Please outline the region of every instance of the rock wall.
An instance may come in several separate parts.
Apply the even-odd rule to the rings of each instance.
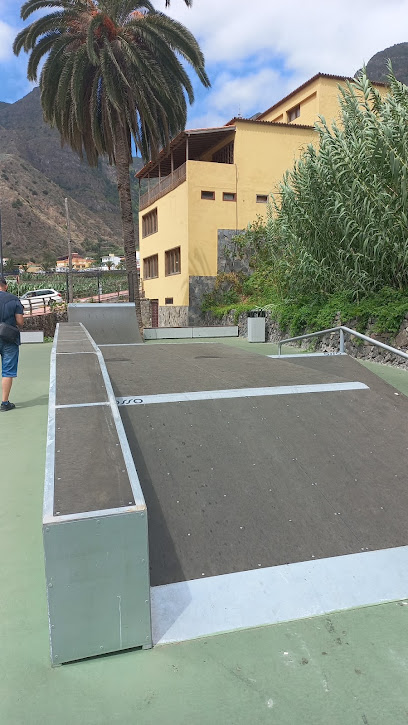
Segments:
[[[232,239],[244,230],[219,229],[218,232],[218,238],[217,267],[218,273],[243,272],[248,275],[250,270],[247,259],[238,259],[236,256],[236,246]]]
[[[55,311],[48,314],[38,315],[32,317],[24,316],[24,331],[44,331],[44,337],[53,338],[54,336],[57,323],[62,322],[68,322],[68,317],[67,310],[66,309],[59,311]]]
[[[402,358],[391,353],[345,333],[345,351],[352,356],[361,359],[397,366],[408,370],[408,362]],[[397,335],[385,334],[379,334],[372,331],[375,326],[375,320],[371,321],[364,334],[383,343],[402,350],[408,353],[408,313],[401,325]],[[339,332],[333,332],[321,337],[304,340],[299,344],[290,343],[301,350],[309,350],[325,352],[339,352]],[[216,324],[227,325],[238,324],[240,337],[247,337],[247,313],[240,314],[237,322],[235,314],[232,310],[220,320],[209,313],[202,315],[200,325],[212,325]],[[294,336],[288,331],[281,329],[268,312],[265,319],[266,341],[276,343],[283,339]],[[334,318],[332,327],[342,324],[355,330],[356,320],[341,323],[339,318]]]
[[[158,312],[158,321],[159,327],[188,327],[188,306],[160,306]]]
[[[190,304],[188,310],[188,317],[187,326],[194,326],[202,324],[202,305],[204,295],[212,291],[213,290],[216,277],[212,276],[191,276],[189,279],[189,300]],[[218,322],[214,321],[210,324],[214,325],[219,324]]]

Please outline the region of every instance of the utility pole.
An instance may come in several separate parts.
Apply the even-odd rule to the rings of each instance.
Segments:
[[[3,257],[2,238],[2,233],[1,214],[1,209],[0,211],[0,276],[3,276]]]
[[[68,288],[68,302],[71,303],[73,302],[73,288],[72,265],[72,257],[71,234],[70,217],[69,213],[68,198],[65,198],[65,205],[67,225],[68,245],[68,267],[69,265],[68,276],[69,281]]]

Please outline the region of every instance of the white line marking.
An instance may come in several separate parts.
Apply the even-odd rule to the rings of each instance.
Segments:
[[[108,347],[122,347],[127,346],[143,346],[146,344],[144,343],[112,343],[108,344],[102,344],[98,345],[99,348]]]
[[[321,352],[317,353],[296,353],[292,354],[270,355],[265,356],[273,359],[283,359],[298,358],[321,357],[329,357],[346,356],[348,353],[332,352]]]
[[[242,572],[154,587],[151,590],[153,637],[154,644],[168,644],[244,628],[256,627],[325,614],[330,612],[408,598],[408,586],[406,574],[408,566],[408,546],[383,550],[353,554]]]
[[[56,405],[55,407],[56,409],[73,408],[96,407],[94,406],[109,406],[110,402],[108,401],[104,401],[106,402],[94,402],[90,403],[72,404],[68,404]]]
[[[97,354],[93,351],[75,351],[73,352],[58,352],[55,354],[60,355],[77,355],[90,354],[94,355]]]
[[[142,405],[162,403],[183,402],[250,397],[255,397],[296,394],[332,392],[355,390],[369,389],[368,386],[360,382],[346,382],[342,383],[316,384],[272,387],[250,388],[218,390],[163,394],[142,396],[131,396],[119,397],[116,399],[119,406]]]

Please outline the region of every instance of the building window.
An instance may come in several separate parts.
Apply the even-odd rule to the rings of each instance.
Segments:
[[[157,208],[153,209],[153,210],[142,217],[142,237],[145,237],[155,233],[158,231],[158,219]]]
[[[268,195],[261,194],[257,194],[256,197],[256,202],[259,203],[267,203],[268,201]]]
[[[234,164],[234,141],[232,141],[217,151],[212,155],[212,161],[218,163]]]
[[[165,252],[165,275],[168,276],[178,274],[180,274],[181,270],[180,261],[180,247],[175,248]]]
[[[215,200],[215,192],[213,191],[201,191],[201,199],[211,200]]]
[[[165,298],[165,304],[168,305],[173,305],[173,298]]]
[[[287,112],[287,120],[289,124],[291,122],[300,116],[300,106],[298,103],[298,105],[291,109]]]
[[[158,255],[156,254],[149,257],[143,259],[143,275],[144,279],[150,279],[158,277]]]
[[[225,192],[223,194],[223,201],[236,201],[236,195],[235,193]]]

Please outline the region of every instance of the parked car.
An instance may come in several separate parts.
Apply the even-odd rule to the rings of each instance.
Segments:
[[[44,305],[49,305],[50,301],[54,301],[56,303],[62,303],[63,299],[60,293],[53,289],[40,289],[38,290],[29,291],[20,297],[20,300],[25,310],[30,311],[28,310],[44,307]]]

